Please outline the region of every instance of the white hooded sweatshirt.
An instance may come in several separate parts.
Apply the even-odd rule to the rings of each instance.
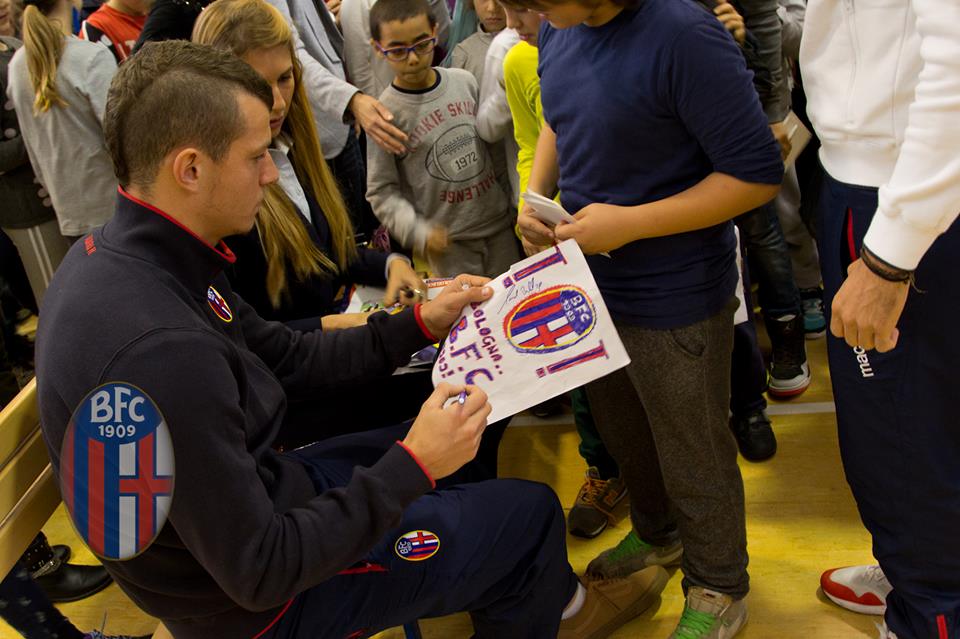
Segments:
[[[894,266],[914,270],[934,240],[952,224],[960,210],[960,0],[809,0],[799,60],[808,101],[808,113],[823,145],[819,156],[829,175],[841,182],[879,188],[879,207],[863,242],[878,256]]]

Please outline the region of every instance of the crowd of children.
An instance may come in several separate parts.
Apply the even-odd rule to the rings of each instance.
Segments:
[[[0,156],[1,227],[22,261],[1,260],[0,291],[6,370],[30,368],[29,356],[15,355],[10,316],[20,307],[42,315],[41,300],[73,242],[92,253],[91,233],[108,221],[127,183],[145,184],[144,175],[122,175],[105,115],[112,80],[154,40],[185,39],[239,56],[273,92],[268,156],[277,169],[250,230],[225,238],[234,260],[225,270],[231,286],[258,316],[309,334],[367,326],[370,313],[343,313],[353,285],[383,286],[385,303],[415,307],[425,300],[424,277],[498,276],[524,256],[571,237],[581,246],[633,362],[570,396],[588,472],[566,520],[571,534],[594,538],[613,520],[616,505],[627,499],[633,526],[627,537],[592,561],[563,614],[562,637],[600,636],[638,613],[661,583],[657,566],[681,565],[686,605],[673,636],[679,639],[730,639],[747,620],[747,525],[737,451],[752,462],[772,458],[778,447],[763,393],[782,399],[800,396],[812,381],[803,340],[827,336],[846,472],[890,583],[876,567],[829,571],[822,579],[827,596],[854,610],[880,611],[893,585],[884,637],[945,639],[960,630],[960,583],[935,576],[935,553],[960,566],[949,540],[960,488],[948,461],[960,442],[945,426],[949,410],[936,390],[957,342],[949,327],[957,287],[944,281],[955,263],[956,161],[946,160],[940,128],[916,124],[924,117],[948,129],[959,99],[949,55],[960,50],[960,10],[939,0],[878,2],[840,16],[827,0],[810,0],[812,21],[802,42],[807,0],[329,0],[107,1],[94,10],[74,0],[0,0],[0,86],[4,99]],[[612,583],[642,573],[644,590],[603,591],[620,611],[604,613],[600,629],[582,621],[597,594],[583,585]],[[552,227],[537,219],[523,199],[528,191],[556,198],[577,221]],[[858,42],[855,32],[898,21],[905,26],[887,36],[906,47],[900,59]],[[837,75],[854,53],[869,56],[849,90],[874,110],[851,103],[841,112]],[[920,524],[888,523],[906,516],[885,501],[893,495],[923,511]],[[772,350],[764,359],[756,335],[751,280]],[[910,418],[895,401],[914,407],[929,426],[914,438],[902,432]],[[493,470],[503,424],[491,429],[481,450]],[[794,134],[806,124],[815,135],[803,153],[791,155]],[[164,133],[145,128],[135,144],[158,149]],[[923,483],[903,479],[906,464],[924,466]],[[424,396],[397,411],[397,421],[414,417]],[[839,20],[850,27],[850,42],[831,42]],[[888,90],[859,85],[895,73]]]

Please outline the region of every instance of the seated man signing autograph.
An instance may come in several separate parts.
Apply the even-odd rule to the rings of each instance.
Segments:
[[[469,610],[479,638],[600,637],[655,600],[667,577],[656,567],[621,581],[580,584],[566,560],[562,511],[553,493],[543,485],[513,479],[433,488],[474,457],[491,407],[481,389],[440,385],[411,424],[330,439],[287,453],[270,447],[285,417],[287,397],[329,385],[386,374],[405,361],[411,353],[445,335],[464,306],[489,297],[485,278],[461,275],[433,301],[395,315],[375,314],[367,325],[341,331],[300,333],[260,318],[232,290],[222,271],[235,258],[221,238],[251,230],[266,186],[278,177],[270,155],[272,91],[261,76],[234,55],[192,43],[172,41],[148,45],[124,64],[113,81],[105,114],[105,136],[122,187],[113,219],[72,247],[45,296],[37,343],[39,399],[43,431],[64,498],[77,529],[121,587],[141,608],[162,620],[177,639],[364,637],[411,620]]]

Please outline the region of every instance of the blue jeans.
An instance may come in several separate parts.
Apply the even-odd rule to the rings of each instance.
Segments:
[[[846,475],[866,529],[872,534],[874,554],[894,589],[887,598],[886,623],[900,639],[952,638],[960,636],[960,437],[955,402],[960,345],[956,332],[960,301],[960,224],[954,224],[932,244],[915,274],[918,290],[911,290],[898,325],[900,333],[897,347],[886,353],[856,349],[827,333],[828,356],[836,405],[840,448]],[[829,323],[832,300],[845,279],[847,266],[856,259],[877,206],[877,189],[841,183],[825,175],[818,205],[818,239],[824,283],[824,305]]]

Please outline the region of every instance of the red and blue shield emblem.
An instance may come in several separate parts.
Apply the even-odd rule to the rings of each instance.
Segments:
[[[100,385],[87,395],[76,410],[69,424],[62,444],[60,473],[61,493],[77,531],[94,553],[103,558],[117,560],[129,559],[144,551],[154,540],[165,522],[172,502],[174,482],[174,454],[169,430],[157,406],[143,390],[122,381]]]
[[[570,285],[560,285],[545,289],[529,296],[514,307],[504,319],[504,332],[511,345],[520,353],[549,353],[573,346],[588,335],[596,325],[596,311],[587,294],[580,288]]]
[[[400,558],[410,561],[422,561],[428,559],[433,556],[439,551],[440,545],[440,541],[436,534],[429,531],[419,530],[406,533],[399,538],[395,544],[395,551]]]
[[[220,293],[212,286],[209,286],[207,294],[208,304],[218,317],[225,322],[231,322],[233,318],[231,309]]]

